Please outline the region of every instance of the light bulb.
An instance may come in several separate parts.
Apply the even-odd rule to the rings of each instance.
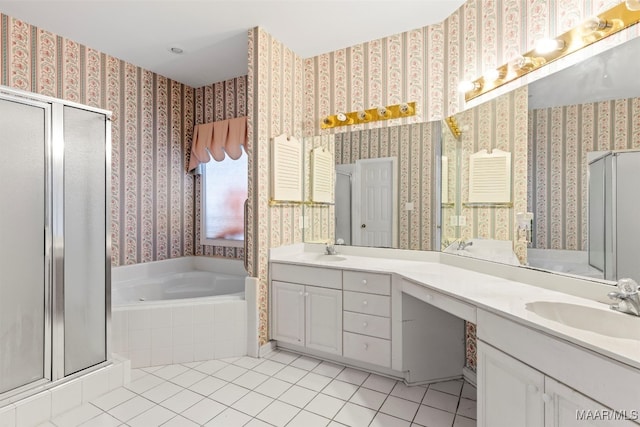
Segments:
[[[564,49],[566,45],[565,40],[557,39],[541,39],[536,42],[535,49],[536,53],[543,55],[551,53],[555,51],[559,51]]]
[[[493,82],[501,79],[504,78],[504,73],[501,73],[501,71],[497,69],[491,69],[487,71],[486,71],[483,77],[486,83],[487,82]]]
[[[479,90],[481,87],[479,83],[477,82],[470,81],[466,80],[459,82],[458,89],[459,91],[465,93]]]
[[[608,21],[602,19],[598,17],[594,17],[585,21],[582,25],[583,32],[589,34],[598,31],[602,31],[612,27],[612,24]]]
[[[399,105],[399,109],[400,113],[404,115],[409,114],[412,112],[412,108],[407,103],[403,103]]]
[[[343,122],[347,121],[347,117],[345,113],[341,112],[340,112],[338,113],[337,113],[336,117],[338,121]]]
[[[377,111],[379,116],[382,117],[386,117],[388,112],[386,107],[378,107]]]
[[[361,112],[360,110],[357,114],[358,119],[362,121],[367,121],[371,119],[371,118],[370,114],[363,110]]]
[[[635,11],[640,11],[640,0],[626,0],[625,3],[626,6],[628,10]]]

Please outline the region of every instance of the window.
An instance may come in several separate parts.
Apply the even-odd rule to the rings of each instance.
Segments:
[[[248,166],[247,161],[247,156],[243,146],[241,158],[233,160],[227,156],[221,163],[212,159],[207,163],[203,164],[201,205],[202,209],[201,230],[201,243],[207,245],[230,246],[242,246],[244,238],[244,203],[247,197]]]

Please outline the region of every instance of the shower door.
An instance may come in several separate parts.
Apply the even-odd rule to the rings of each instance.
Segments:
[[[50,319],[48,306],[50,277],[50,200],[48,196],[49,178],[49,105],[31,101],[27,104],[15,99],[6,98],[0,95],[0,395],[10,390],[18,391],[51,380],[50,357]]]

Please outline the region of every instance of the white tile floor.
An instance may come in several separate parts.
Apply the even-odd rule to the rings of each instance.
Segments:
[[[421,426],[426,427],[476,427],[476,389],[462,380],[438,383],[427,386],[407,387],[403,383],[384,377],[283,351],[276,351],[261,359],[246,357],[162,366],[132,371],[132,382],[60,416],[41,426],[69,427],[74,426],[188,427],[192,426],[251,427],[269,426],[288,427],[344,426],[399,427]]]

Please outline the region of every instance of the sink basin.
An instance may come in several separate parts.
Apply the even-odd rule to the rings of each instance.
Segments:
[[[298,256],[297,259],[305,261],[312,261],[331,262],[335,262],[342,261],[346,260],[346,257],[338,255],[329,255],[321,253],[311,253],[305,252]]]
[[[601,335],[618,338],[640,341],[640,317],[634,316],[613,311],[608,309],[604,304],[602,309],[598,308],[567,303],[542,301],[531,302],[526,304],[526,309],[546,319],[553,321],[575,328],[593,332]]]

